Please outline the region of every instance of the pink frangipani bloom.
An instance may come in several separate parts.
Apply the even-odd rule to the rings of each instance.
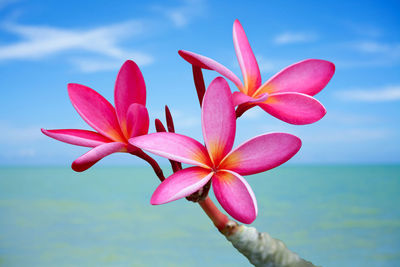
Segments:
[[[242,175],[249,175],[259,173],[277,167],[288,160],[297,153],[301,146],[301,140],[294,135],[283,133],[271,133],[258,136],[251,139],[232,150],[235,136],[236,126],[235,112],[231,93],[227,81],[221,77],[217,77],[209,86],[204,96],[201,116],[202,124],[202,129],[205,146],[190,137],[174,133],[160,132],[132,138],[128,141],[133,145],[150,152],[166,158],[195,166],[178,171],[162,182],[152,195],[151,204],[156,205],[173,201],[189,195],[195,192],[211,181],[214,193],[221,206],[234,218],[243,223],[250,223],[254,221],[257,215],[257,205],[254,193]]]
[[[134,147],[128,143],[128,139],[132,137],[147,134],[149,126],[149,119],[148,112],[145,106],[146,102],[146,89],[144,80],[141,72],[138,66],[132,61],[129,60],[124,63],[119,72],[116,80],[114,96],[115,100],[115,108],[102,96],[91,88],[78,84],[68,84],[68,91],[70,99],[74,107],[82,118],[97,132],[87,130],[75,129],[41,130],[44,134],[57,140],[74,145],[89,147],[94,148],[75,160],[72,164],[72,169],[79,172],[86,170],[103,158],[115,152],[126,152],[134,154],[139,152],[138,148]]]
[[[243,111],[257,105],[273,116],[288,123],[300,125],[309,124],[317,121],[323,117],[327,112],[321,103],[312,97],[323,89],[331,79],[335,71],[335,65],[328,61],[316,59],[309,59],[294,64],[284,69],[262,84],[260,72],[257,62],[244,31],[239,21],[235,20],[233,27],[233,37],[234,45],[237,57],[244,79],[244,86],[236,75],[226,67],[212,59],[188,51],[180,50],[179,53],[184,59],[193,65],[205,69],[214,70],[229,79],[237,86],[240,92],[233,92],[233,101],[235,106],[242,104]]]

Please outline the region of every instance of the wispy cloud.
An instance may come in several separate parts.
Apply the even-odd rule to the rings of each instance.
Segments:
[[[187,26],[190,22],[193,19],[200,16],[205,12],[206,8],[206,4],[204,0],[182,0],[180,5],[174,7],[158,6],[152,7],[157,11],[161,13],[169,19],[176,27],[181,28]]]
[[[357,56],[352,56],[345,58],[340,59],[340,58],[334,60],[334,61],[338,68],[360,68],[383,67],[389,67],[396,66],[400,64],[400,42],[387,42],[372,40],[362,40],[364,41],[359,41],[347,42],[336,45],[342,49],[345,49],[345,53],[352,53],[357,52]]]
[[[273,73],[277,71],[279,71],[282,66],[282,62],[281,61],[271,60],[259,55],[257,55],[257,61],[261,72],[264,73]]]
[[[366,126],[361,123],[357,125],[341,127],[325,127],[317,128],[311,131],[309,127],[302,128],[294,127],[291,125],[280,124],[272,122],[270,125],[260,126],[261,132],[268,132],[272,129],[277,132],[285,132],[293,134],[301,138],[304,144],[325,144],[332,143],[345,144],[352,143],[362,143],[366,141],[379,140],[385,140],[390,137],[396,135],[396,131],[390,128],[378,127],[380,126],[372,127],[369,124]]]
[[[345,28],[349,29],[354,33],[358,35],[372,38],[376,38],[382,36],[383,32],[383,30],[375,25],[374,24],[360,23],[356,23],[353,21],[344,21],[343,23],[345,27]],[[370,21],[370,23],[374,23],[374,21]]]
[[[130,37],[139,35],[143,30],[143,23],[139,21],[129,21],[125,22],[86,30],[78,30],[65,29],[47,26],[35,26],[6,23],[2,28],[20,37],[21,41],[6,45],[0,46],[0,61],[17,59],[22,60],[33,60],[51,56],[65,52],[69,52],[73,51],[78,52],[84,51],[94,55],[106,57],[106,60],[102,60],[97,68],[93,66],[99,62],[90,58],[76,58],[72,60],[83,71],[97,71],[112,68],[123,59],[130,57],[142,65],[150,64],[153,60],[151,56],[141,52],[126,50],[120,46],[121,41]]]
[[[248,110],[242,115],[244,117],[242,118],[250,119],[255,120],[253,119],[258,119],[262,116],[265,115],[265,111],[258,107],[255,107]]]
[[[86,58],[72,58],[70,61],[77,66],[80,71],[89,73],[92,72],[105,71],[119,69],[123,63],[127,59],[132,59],[141,66],[150,64],[154,61],[152,57],[146,54],[138,52],[136,53],[132,52],[122,55],[124,56],[113,58],[108,59]]]
[[[305,32],[285,32],[276,36],[273,40],[275,44],[283,45],[287,44],[300,43],[314,42],[317,38],[317,36],[315,33]]]
[[[387,118],[384,116],[380,116],[377,114],[373,115],[369,114],[362,114],[354,113],[343,111],[330,111],[332,112],[328,112],[326,116],[326,120],[329,120],[329,123],[333,124],[346,125],[353,125],[351,126],[359,125],[374,124],[372,123],[386,122]]]
[[[0,122],[0,144],[22,144],[20,143],[28,144],[31,142],[36,141],[42,138],[43,138],[43,134],[40,132],[40,127],[38,126],[14,127],[16,126],[14,126],[4,122]]]
[[[0,0],[0,10],[4,8],[9,5],[19,2],[19,0]]]
[[[383,53],[388,55],[391,56],[399,57],[400,55],[400,43],[386,43],[374,41],[360,41],[362,42],[357,42],[351,45],[353,48],[359,51],[367,53]]]
[[[348,128],[346,129],[338,129],[321,132],[317,134],[306,134],[301,137],[305,143],[325,143],[330,142],[332,143],[337,142],[342,144],[345,143],[361,143],[366,141],[379,140],[384,140],[391,136],[395,135],[390,129],[380,128],[372,129],[374,128]]]
[[[354,68],[361,69],[367,68],[384,67],[395,66],[399,63],[397,59],[393,58],[385,58],[381,57],[381,58],[372,58],[354,60],[350,59],[337,59],[333,60],[338,70],[339,69],[356,69]]]
[[[176,126],[183,129],[189,129],[193,127],[200,126],[200,117],[196,116],[190,112],[182,110],[176,109],[172,109],[171,112],[173,116],[174,120]]]
[[[31,148],[24,148],[26,149],[21,149],[16,151],[16,156],[24,158],[31,157],[35,157],[37,155],[37,151],[35,149]]]
[[[347,101],[373,102],[379,102],[400,101],[400,85],[392,85],[378,88],[368,89],[369,90],[361,89],[351,89],[338,91],[335,93],[336,97],[342,100]]]

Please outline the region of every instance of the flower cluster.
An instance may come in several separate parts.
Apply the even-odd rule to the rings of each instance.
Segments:
[[[146,91],[143,77],[137,65],[132,61],[126,61],[118,74],[115,87],[115,108],[105,99],[95,91],[83,85],[69,84],[68,91],[72,104],[84,120],[98,132],[75,129],[53,130],[41,130],[45,134],[60,141],[81,146],[94,148],[74,161],[71,167],[76,171],[84,171],[104,157],[115,152],[127,152],[149,161],[149,157],[142,150],[170,159],[174,163],[179,162],[195,166],[183,169],[174,167],[174,173],[160,184],[151,197],[151,204],[155,205],[167,203],[191,195],[211,182],[215,196],[223,208],[235,219],[244,223],[252,223],[257,215],[257,204],[253,191],[243,176],[259,173],[277,167],[292,158],[300,149],[301,141],[298,137],[285,133],[269,133],[257,136],[232,149],[236,131],[236,119],[251,107],[258,106],[273,116],[288,123],[301,125],[316,122],[325,115],[326,109],[313,96],[323,89],[334,74],[334,65],[329,61],[313,59],[301,61],[286,68],[262,84],[258,65],[241,24],[236,20],[233,27],[233,35],[234,45],[239,64],[243,74],[244,85],[234,73],[214,60],[191,52],[180,50],[179,54],[192,65],[196,87],[202,107],[201,117],[204,145],[192,138],[173,132],[160,132],[148,134],[149,118],[146,106]],[[220,77],[215,78],[205,91],[202,75],[202,69],[213,70],[232,81],[240,90],[232,94],[226,79]]]

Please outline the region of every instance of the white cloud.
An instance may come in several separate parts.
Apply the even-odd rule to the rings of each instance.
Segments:
[[[44,136],[41,132],[39,126],[16,127],[7,123],[1,123],[0,121],[0,144],[19,144],[23,143],[26,144],[43,138]]]
[[[282,45],[285,44],[300,43],[314,42],[317,38],[316,34],[307,32],[285,32],[278,35],[274,38],[274,43]]]
[[[366,114],[359,114],[340,111],[329,111],[326,115],[324,119],[330,123],[337,123],[340,125],[363,125],[375,123],[384,122],[387,118],[376,115]]]
[[[365,90],[366,89],[353,89],[337,91],[336,95],[339,99],[349,101],[372,102],[377,102],[400,101],[400,85],[393,85],[377,88]]]
[[[364,36],[372,38],[376,38],[382,36],[383,32],[383,30],[375,25],[371,24],[364,23],[360,24],[361,23],[356,23],[353,21],[346,21],[342,23],[344,24],[344,26],[349,29],[354,33],[358,35]],[[373,23],[373,20],[371,20],[370,23]]]
[[[90,71],[110,69],[104,65],[110,65],[109,62],[119,62],[129,56],[135,56],[130,58],[136,61],[141,65],[150,64],[153,60],[151,56],[141,52],[125,50],[118,45],[121,41],[130,37],[139,35],[143,30],[143,24],[139,21],[129,21],[121,23],[99,27],[87,30],[77,30],[65,29],[47,26],[33,26],[14,24],[7,24],[3,25],[4,29],[19,36],[21,41],[6,45],[0,46],[0,60],[13,60],[17,59],[24,60],[30,60],[39,59],[65,52],[75,51],[76,52],[88,52],[108,58],[108,61],[102,61],[99,67],[93,67],[99,62],[90,58],[76,59],[71,60],[83,71]]]
[[[397,66],[400,62],[400,43],[380,42],[378,41],[369,40],[365,41],[358,41],[350,42],[339,44],[339,46],[354,53],[354,51],[358,51],[360,57],[357,59],[345,58],[347,59],[335,59],[334,61],[338,69],[343,68],[361,68],[380,67],[384,67]]]
[[[394,66],[398,64],[398,60],[396,58],[392,58],[381,57],[377,58],[370,58],[357,60],[347,59],[335,59],[331,60],[335,63],[337,69],[346,69],[344,68],[350,69],[359,68],[357,69],[376,67],[383,67]]]
[[[113,59],[109,59],[75,58],[71,59],[71,62],[75,64],[82,72],[94,72],[111,70],[115,70],[120,68],[120,67],[126,59],[132,59],[140,65],[146,65],[150,64],[154,61],[152,57],[148,55],[140,53],[132,53],[122,56],[124,57]]]
[[[383,53],[388,55],[397,57],[400,56],[400,44],[398,43],[385,43],[373,41],[361,41],[363,42],[358,42],[351,45],[354,48],[359,51],[367,53]]]
[[[180,28],[184,27],[189,24],[191,20],[202,15],[205,11],[206,7],[205,6],[205,0],[182,0],[180,6],[173,7],[157,6],[154,7],[155,10],[160,12],[170,20],[176,27]]]
[[[194,127],[199,127],[201,124],[201,118],[199,113],[197,116],[192,113],[192,111],[188,110],[185,111],[177,109],[174,109],[170,107],[171,114],[173,118],[174,124],[176,129],[191,129]],[[150,118],[156,118],[160,119],[163,123],[166,128],[165,118],[165,114],[164,111],[158,111],[154,112],[150,111]]]
[[[271,60],[267,60],[262,56],[257,56],[257,62],[259,66],[259,68],[261,73],[269,73],[274,72],[278,70],[280,69],[276,66],[279,65],[277,62]]]
[[[37,151],[35,149],[31,148],[24,148],[26,149],[21,149],[17,151],[16,152],[16,156],[24,158],[31,157],[33,157],[37,155]]]
[[[315,133],[309,133],[301,135],[301,139],[306,143],[330,143],[334,142],[343,143],[361,143],[372,140],[384,140],[393,135],[392,131],[388,129],[378,128],[375,129],[371,128],[349,128],[347,129],[335,130],[331,129],[327,131]]]
[[[200,116],[198,117],[197,117],[189,112],[174,109],[170,111],[172,115],[174,120],[175,127],[178,127],[184,129],[189,129],[193,127],[199,126],[201,124],[201,120]]]
[[[250,119],[257,119],[264,115],[265,113],[265,111],[258,107],[253,107],[245,112],[242,116],[243,118]]]
[[[13,4],[17,2],[19,2],[19,0],[0,0],[0,9],[2,9],[9,5]]]
[[[275,121],[271,121],[268,125],[260,125],[260,132],[269,132],[272,130],[275,132],[284,132],[296,135],[302,140],[304,144],[316,144],[339,143],[361,143],[372,140],[386,140],[390,137],[396,135],[396,133],[393,129],[377,126],[371,127],[372,123],[377,121],[373,121],[376,117],[370,120],[362,118],[357,122],[358,118],[353,117],[354,123],[351,124],[342,120],[330,120],[328,123],[328,118],[324,118],[325,122],[318,122],[321,126],[309,125],[300,127]]]
[[[261,73],[265,73],[274,74],[286,67],[294,63],[286,60],[267,59],[263,56],[259,55],[256,56],[259,67]],[[270,77],[263,77],[263,82],[267,81],[265,79]],[[239,66],[238,63],[237,66]]]

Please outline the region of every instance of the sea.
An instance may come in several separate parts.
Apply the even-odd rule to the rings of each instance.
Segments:
[[[86,172],[78,173],[66,167],[0,167],[0,266],[251,266],[246,258],[237,252],[229,242],[218,232],[198,205],[183,199],[163,205],[155,206],[150,205],[150,197],[160,182],[148,167],[108,167],[98,164]],[[246,177],[256,196],[258,203],[258,217],[252,225],[262,232],[268,232],[272,237],[280,239],[293,251],[318,266],[400,266],[400,165],[339,165],[335,166],[293,165],[279,167],[261,174]],[[215,200],[211,189],[210,195]]]

